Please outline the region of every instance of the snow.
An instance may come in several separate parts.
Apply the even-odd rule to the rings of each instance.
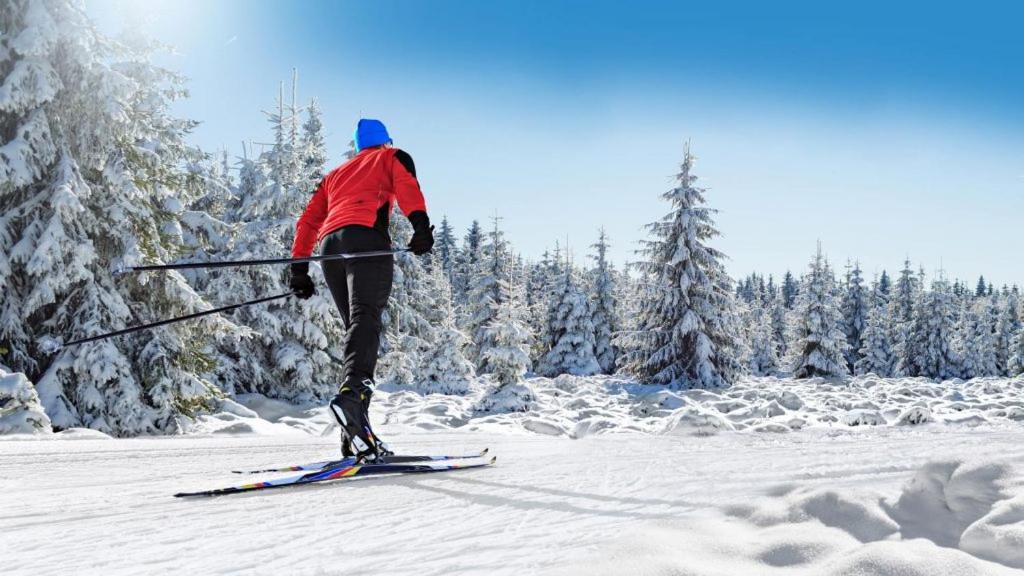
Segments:
[[[52,433],[51,421],[46,415],[33,385],[23,373],[8,373],[4,367],[0,365],[0,434],[47,434]]]
[[[142,572],[265,574],[681,574],[704,575],[1015,574],[1024,566],[1024,428],[1005,414],[1023,403],[1024,379],[986,379],[939,384],[917,379],[788,380],[756,377],[719,391],[679,391],[636,385],[614,377],[528,378],[534,399],[528,412],[489,414],[474,412],[482,390],[463,396],[425,394],[395,386],[381,386],[370,414],[388,443],[407,453],[470,452],[487,446],[500,458],[494,468],[432,476],[380,478],[213,499],[179,500],[170,494],[245,482],[229,470],[320,460],[337,454],[337,434],[322,405],[296,406],[253,393],[222,401],[215,413],[193,421],[186,436],[121,439],[75,430],[44,436],[8,435],[0,440],[0,516],[5,574],[136,574]],[[868,411],[883,418],[876,426],[847,425],[844,416]],[[901,416],[926,405],[932,421],[910,426]],[[975,427],[957,424],[964,412],[982,419]]]

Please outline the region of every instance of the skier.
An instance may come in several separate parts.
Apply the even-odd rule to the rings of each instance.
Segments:
[[[298,258],[310,256],[316,243],[320,242],[322,254],[354,253],[392,249],[388,225],[393,203],[397,202],[415,230],[408,247],[416,256],[428,253],[434,245],[433,231],[417,179],[415,166],[409,154],[393,146],[384,124],[378,120],[359,119],[354,137],[357,154],[323,178],[297,223],[292,256]],[[355,456],[361,461],[372,461],[391,453],[372,431],[367,414],[374,387],[374,372],[377,361],[382,327],[381,317],[392,287],[393,257],[387,255],[354,259],[327,260],[322,265],[324,276],[347,331],[343,362],[343,379],[337,394],[330,403],[330,410],[342,428],[342,451],[344,457]],[[307,299],[316,292],[308,271],[308,263],[291,264],[290,287],[300,299]]]

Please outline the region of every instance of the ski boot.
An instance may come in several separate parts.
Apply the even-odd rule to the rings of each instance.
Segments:
[[[369,420],[368,409],[374,386],[373,380],[367,378],[357,379],[349,378],[341,387],[340,391],[330,403],[331,411],[341,428],[342,446],[343,457],[355,456],[358,463],[379,461],[391,453],[387,446],[373,433]]]

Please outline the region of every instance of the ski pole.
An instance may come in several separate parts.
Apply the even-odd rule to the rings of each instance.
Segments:
[[[53,354],[64,348],[76,345],[132,333],[170,324],[197,318],[246,306],[267,302],[292,296],[296,292],[290,292],[230,305],[195,313],[142,325],[135,326],[100,335],[80,339],[64,344],[58,338],[48,337],[42,338],[39,343],[41,351],[45,354]]]
[[[396,249],[312,256],[303,258],[281,258],[229,261],[209,262],[176,263],[157,265],[147,265],[126,267],[122,266],[115,267],[111,272],[115,275],[119,275],[134,272],[205,268],[217,268],[261,265],[305,263],[319,261],[360,258],[391,255],[410,251],[406,248]]]

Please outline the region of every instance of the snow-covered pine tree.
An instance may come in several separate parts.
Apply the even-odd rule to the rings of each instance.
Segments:
[[[321,266],[310,266],[310,273],[317,283],[318,293],[306,300],[289,299],[273,304],[281,308],[281,333],[283,341],[276,342],[273,349],[279,387],[285,388],[274,395],[301,402],[317,400],[334,394],[340,380],[340,366],[335,359],[341,356],[344,328],[333,301],[323,280]],[[281,197],[279,223],[272,223],[283,231],[281,254],[288,254],[294,237],[295,222],[325,174],[327,154],[320,109],[315,98],[305,110],[305,121],[300,124],[300,110],[297,105],[297,75],[293,75],[291,105],[278,107],[278,115],[269,114],[275,134],[285,133],[285,141],[276,140],[268,155],[270,166],[278,166],[279,173],[270,173],[271,190],[277,190]],[[278,275],[283,291],[287,291],[287,267],[282,267]]]
[[[11,434],[43,434],[53,432],[50,420],[45,413],[35,389],[32,384],[23,373],[9,373],[4,365],[0,365],[0,435]]]
[[[1011,341],[1010,356],[1008,364],[1008,371],[1010,376],[1015,376],[1024,375],[1024,325],[1017,330]]]
[[[469,359],[474,362],[478,373],[492,372],[482,351],[491,345],[487,336],[492,333],[488,328],[498,309],[495,304],[500,303],[502,295],[501,282],[510,280],[507,275],[510,263],[507,246],[503,233],[499,227],[499,218],[495,217],[492,229],[485,241],[480,245],[479,254],[470,282],[470,287],[467,305],[468,318],[466,324],[466,331],[471,339]]]
[[[1012,353],[1013,337],[1023,324],[1019,318],[1020,302],[1017,292],[1009,290],[1006,295],[1002,298],[997,310],[998,317],[995,326],[994,344],[996,356],[997,373],[992,375],[1010,376],[1010,360]]]
[[[458,248],[455,241],[454,232],[448,220],[447,216],[443,216],[438,229],[437,239],[433,251],[433,257],[432,261],[440,264],[446,275],[450,284],[454,281],[455,269],[457,262],[458,252]]]
[[[863,342],[859,359],[855,365],[855,373],[859,375],[870,373],[883,377],[892,377],[894,367],[893,336],[893,328],[890,321],[887,302],[880,290],[874,290],[873,303],[868,313],[865,329],[862,334]]]
[[[954,338],[954,352],[959,361],[959,376],[966,379],[984,376],[998,376],[997,360],[995,346],[995,335],[993,329],[993,319],[996,307],[991,297],[981,297],[976,299],[964,298],[962,304]]]
[[[51,358],[37,352],[36,341],[52,334],[73,339],[199,310],[206,305],[178,272],[111,278],[111,264],[169,261],[184,251],[180,219],[183,204],[196,194],[184,165],[199,157],[183,140],[194,124],[171,116],[171,102],[183,94],[181,77],[148,62],[153,46],[128,36],[117,42],[99,35],[76,2],[56,0],[51,2],[12,1],[0,11],[0,71],[0,134],[4,134],[0,156],[0,304],[0,337],[6,350],[3,361],[35,379],[40,397],[55,427],[83,425],[117,435],[176,430],[176,417],[208,406],[217,393],[210,383],[196,376],[209,362],[202,352],[209,335],[219,332],[217,320],[171,326],[141,334],[64,349]]]
[[[891,281],[887,272],[883,270],[878,280],[877,284],[873,287],[875,295],[883,297],[886,302],[888,302],[891,291]]]
[[[615,295],[619,310],[619,319],[620,323],[619,330],[613,337],[612,342],[621,357],[617,360],[617,366],[621,366],[621,358],[622,351],[616,343],[616,339],[620,333],[634,331],[637,325],[636,319],[639,313],[639,282],[628,272],[630,266],[628,263],[625,270],[615,272],[616,284],[616,291]]]
[[[765,305],[771,326],[772,334],[775,344],[775,348],[779,361],[787,355],[787,310],[781,292],[780,288],[768,292],[768,300]]]
[[[536,336],[530,357],[539,363],[547,349],[547,343],[544,339],[544,335],[547,331],[547,315],[549,279],[552,262],[550,250],[545,250],[539,262],[529,264],[526,271],[526,305],[529,311],[528,320],[531,331]]]
[[[306,108],[306,119],[302,126],[301,134],[298,140],[296,153],[301,166],[298,176],[298,186],[312,193],[323,179],[328,156],[323,132],[322,113],[315,97]]]
[[[221,390],[230,395],[245,392],[268,391],[274,383],[272,367],[262,338],[266,335],[274,335],[278,329],[277,317],[264,306],[244,307],[229,314],[230,319],[245,330],[230,338],[219,339],[216,346],[216,365],[213,378]],[[263,162],[246,158],[241,161],[238,180],[226,219],[237,230],[229,245],[217,253],[224,260],[265,257],[262,241],[262,225],[263,211],[253,207],[253,199],[267,197],[268,180],[267,167]],[[197,275],[206,291],[213,295],[215,305],[223,305],[285,291],[273,269],[266,267],[248,267],[234,270],[213,270]],[[246,212],[242,212],[243,205],[250,206]]]
[[[532,337],[524,317],[527,311],[521,284],[513,284],[518,279],[514,274],[505,273],[498,282],[500,297],[491,305],[496,309],[486,327],[485,346],[481,352],[481,356],[496,383],[495,389],[482,399],[478,407],[478,411],[495,413],[527,411],[536,398],[523,379],[530,367],[529,353]]]
[[[712,219],[713,210],[705,206],[704,190],[696,186],[696,176],[691,173],[694,159],[687,146],[677,179],[679,185],[662,195],[673,208],[661,221],[648,225],[653,238],[644,242],[640,253],[645,259],[635,265],[644,276],[644,289],[641,294],[636,328],[615,341],[625,352],[620,358],[624,371],[646,382],[698,388],[715,388],[729,385],[740,373],[736,320],[730,280],[721,262],[725,255],[707,244],[718,235]]]
[[[561,283],[561,289],[549,307],[552,319],[550,328],[552,345],[543,358],[537,370],[542,374],[551,377],[566,373],[585,376],[595,374],[602,371],[595,354],[595,333],[590,303],[575,277],[576,273],[572,266],[567,266]]]
[[[922,287],[912,269],[910,261],[906,258],[904,265],[889,297],[889,312],[893,333],[893,348],[895,359],[894,375],[907,375],[902,372],[902,366],[909,365],[908,335],[913,323],[914,304]]]
[[[218,346],[225,368],[219,371],[220,379],[230,391],[254,391],[296,402],[314,401],[332,394],[340,381],[341,367],[332,358],[340,358],[344,329],[325,285],[318,281],[319,291],[309,300],[290,299],[275,301],[263,306],[239,309],[231,315],[235,322],[250,329],[253,337],[244,342],[230,342]],[[290,253],[297,218],[304,209],[325,168],[314,163],[324,157],[322,127],[316,112],[300,126],[301,112],[297,105],[294,84],[291,102],[285,102],[283,90],[279,93],[277,111],[267,113],[275,139],[274,144],[257,158],[243,160],[239,174],[238,203],[230,218],[240,227],[228,256],[237,260],[276,257]],[[245,267],[224,271],[211,278],[210,286],[224,304],[287,292],[287,267]],[[320,267],[310,266],[310,273],[317,281],[321,278]]]
[[[842,377],[848,374],[844,352],[848,345],[842,329],[842,319],[833,272],[823,254],[820,245],[804,278],[789,318],[789,337],[790,347],[787,362],[795,378],[824,377]]]
[[[797,295],[799,291],[799,284],[788,269],[783,279],[783,283],[781,289],[784,306],[787,310],[792,309]]]
[[[409,385],[416,382],[416,373],[423,364],[425,354],[436,342],[436,333],[431,318],[437,315],[436,291],[421,258],[406,252],[395,255],[393,284],[387,308],[382,316],[386,337],[382,345],[382,355],[377,372],[379,383]],[[390,235],[394,244],[400,246],[407,245],[412,235],[412,226],[396,206],[390,218]]]
[[[959,363],[952,346],[955,329],[955,320],[952,295],[948,281],[941,277],[933,282],[931,291],[920,291],[914,305],[911,323],[906,335],[906,342],[899,356],[898,374],[909,376],[919,376],[941,380],[956,377],[959,371]]]
[[[779,361],[778,346],[774,332],[771,311],[766,305],[760,295],[756,295],[748,307],[745,324],[747,336],[747,354],[746,367],[752,375],[765,376],[775,375],[778,371],[780,362]],[[781,310],[781,299],[779,299],[779,307]]]
[[[598,242],[591,246],[597,252],[592,256],[596,265],[592,272],[590,300],[593,304],[593,318],[596,358],[603,373],[610,374],[615,371],[618,353],[612,342],[614,335],[619,329],[620,325],[617,306],[614,267],[607,259],[608,243],[604,227],[599,230]]]
[[[229,206],[233,199],[233,183],[229,170],[225,153],[212,157],[206,154],[188,166],[188,178],[193,181],[197,190],[196,198],[190,202],[180,216],[184,247],[191,253],[184,261],[209,261],[228,248],[234,232],[233,227],[226,220]],[[207,276],[205,269],[185,270],[183,274],[197,290],[202,288]]]
[[[462,248],[458,251],[453,268],[453,293],[457,307],[463,307],[468,302],[471,283],[480,261],[484,234],[478,221],[474,220],[463,239]],[[469,332],[472,339],[473,334]]]
[[[868,294],[863,285],[862,272],[858,261],[848,266],[844,283],[841,302],[841,309],[843,317],[843,329],[846,336],[848,345],[846,355],[848,369],[852,372],[861,355],[860,351],[863,346],[863,332],[865,328],[869,309]]]
[[[975,297],[982,297],[986,295],[987,291],[987,284],[985,279],[983,275],[981,275],[978,280],[975,291]]]
[[[473,365],[465,357],[464,350],[470,340],[457,326],[452,293],[448,278],[443,268],[435,263],[430,272],[432,303],[435,313],[431,320],[434,324],[435,340],[424,352],[416,378],[416,387],[426,393],[457,394],[469,393],[474,375]]]
[[[536,287],[528,287],[535,291],[527,297],[530,308],[529,324],[532,332],[536,335],[531,357],[539,364],[555,343],[558,322],[556,304],[562,292],[565,272],[570,266],[567,248],[564,261],[561,247],[557,241],[550,259],[544,259]]]

